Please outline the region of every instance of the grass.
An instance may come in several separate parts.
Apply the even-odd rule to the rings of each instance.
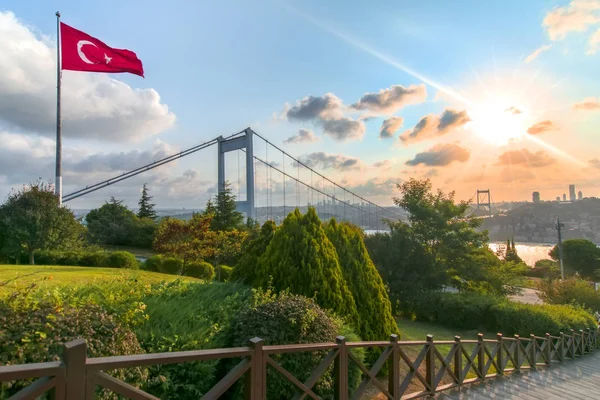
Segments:
[[[76,285],[93,283],[110,282],[115,280],[124,278],[129,279],[137,279],[146,283],[156,283],[180,279],[188,281],[200,281],[193,278],[136,270],[108,268],[83,267],[24,265],[0,265],[0,293],[10,291],[35,284],[41,288],[48,288],[61,285]]]

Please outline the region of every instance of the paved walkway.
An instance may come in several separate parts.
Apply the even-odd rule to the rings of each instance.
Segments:
[[[438,399],[450,400],[509,399],[537,399],[541,400],[560,399],[600,399],[600,351],[596,350],[593,354],[588,354],[575,360],[567,360],[561,364],[554,364],[550,367],[541,367],[536,371],[529,371],[518,374],[510,374],[503,378],[491,379],[480,384],[466,386],[459,390],[452,391],[439,395]]]

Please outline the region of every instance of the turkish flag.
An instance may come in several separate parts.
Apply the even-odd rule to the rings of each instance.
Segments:
[[[122,49],[115,49],[108,46],[99,40],[85,33],[71,27],[61,22],[60,26],[61,38],[62,69],[67,70],[93,72],[120,73],[126,72],[138,75],[143,77],[144,75],[142,63],[133,51]]]

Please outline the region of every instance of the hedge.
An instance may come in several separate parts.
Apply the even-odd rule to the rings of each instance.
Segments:
[[[121,251],[112,252],[101,250],[87,251],[83,250],[79,251],[67,251],[45,250],[35,251],[35,261],[37,265],[75,266],[94,267],[103,267],[122,268],[139,269],[139,264],[135,257],[132,253]],[[20,261],[23,264],[28,264],[28,259],[26,255],[22,255]]]
[[[419,320],[435,323],[451,328],[464,329],[481,329],[492,332],[500,332],[506,335],[518,334],[527,336],[531,334],[542,336],[546,333],[556,334],[574,329],[596,328],[596,322],[593,316],[582,307],[567,305],[540,305],[524,304],[497,297],[467,292],[455,294],[451,293],[435,292],[422,297],[412,305],[412,309],[405,311]]]
[[[185,265],[184,271],[184,275],[186,276],[203,279],[210,281],[214,278],[215,274],[215,269],[211,264],[207,262],[202,262],[192,261]]]

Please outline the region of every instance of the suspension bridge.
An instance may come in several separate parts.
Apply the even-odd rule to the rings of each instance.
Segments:
[[[385,220],[394,221],[405,219],[401,208],[381,206],[350,190],[315,170],[310,160],[299,160],[249,128],[226,137],[220,136],[180,152],[120,174],[64,195],[61,201],[68,202],[191,155],[216,146],[218,154],[218,189],[222,189],[227,181],[231,181],[226,175],[226,155],[236,153],[238,159],[237,200],[238,210],[260,223],[270,220],[280,223],[290,211],[297,208],[302,212],[313,206],[323,220],[333,217],[339,220],[351,222],[359,226],[366,231],[388,230]],[[257,155],[257,148],[264,148],[264,154]],[[257,204],[259,191],[263,200],[262,204]],[[244,161],[241,165],[240,158]]]

